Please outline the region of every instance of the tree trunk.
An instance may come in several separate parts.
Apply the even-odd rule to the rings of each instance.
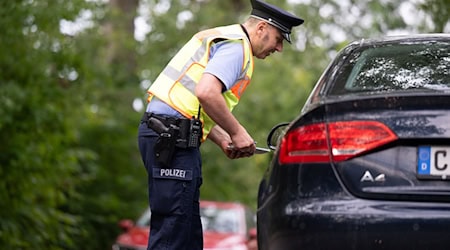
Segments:
[[[107,50],[105,54],[105,59],[106,63],[113,67],[125,67],[131,74],[136,68],[136,53],[135,55],[136,41],[134,38],[134,30],[135,32],[134,20],[137,15],[137,9],[139,4],[139,0],[109,0],[110,11],[103,25],[103,31],[108,40]]]

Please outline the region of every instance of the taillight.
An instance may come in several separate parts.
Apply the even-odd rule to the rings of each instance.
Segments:
[[[280,153],[279,160],[281,164],[313,162],[337,162],[346,160],[367,151],[396,140],[397,136],[384,124],[376,121],[340,121],[342,122],[320,123],[299,127],[286,134],[282,140],[280,146]]]

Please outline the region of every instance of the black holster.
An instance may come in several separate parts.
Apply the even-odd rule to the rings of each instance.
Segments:
[[[170,126],[167,132],[160,133],[160,134],[155,145],[154,149],[156,160],[158,163],[166,167],[170,167],[171,162],[173,158],[173,155],[175,151],[176,141],[178,136],[179,130],[179,128],[175,126]]]

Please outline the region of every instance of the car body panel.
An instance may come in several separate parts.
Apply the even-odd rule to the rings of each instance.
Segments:
[[[283,214],[272,220],[278,223],[271,226],[274,231],[265,242],[264,249],[342,249],[342,245],[349,249],[447,249],[449,241],[448,236],[448,226],[450,222],[450,212],[449,207],[438,203],[434,204],[386,202],[373,202],[356,199],[341,199],[334,201],[319,199],[304,199],[304,200],[291,202],[285,207],[279,207]]]
[[[117,239],[116,240],[117,248],[122,250],[129,249],[146,249],[148,241],[149,229],[148,227],[134,227],[130,229],[125,233],[120,235],[119,235]],[[120,244],[120,249],[119,247]]]

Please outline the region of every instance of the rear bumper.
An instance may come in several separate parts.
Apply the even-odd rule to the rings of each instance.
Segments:
[[[316,199],[305,199],[300,201],[296,201],[285,204],[275,202],[268,204],[258,211],[258,241],[260,249],[300,249],[304,250],[313,249],[363,249],[367,250],[374,249],[434,249],[450,249],[450,204],[409,202],[375,201],[356,199],[337,200],[333,201]]]

